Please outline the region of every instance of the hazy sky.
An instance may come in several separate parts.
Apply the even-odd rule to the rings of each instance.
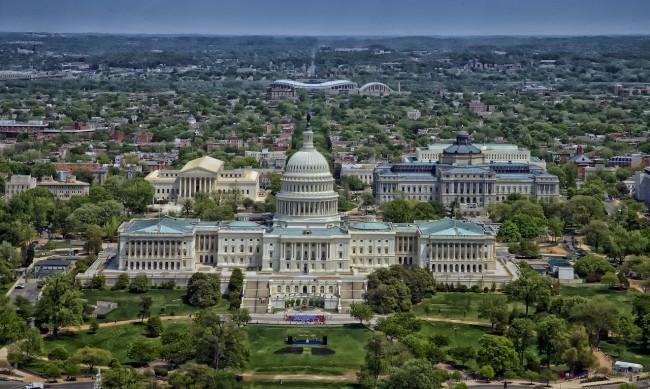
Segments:
[[[611,34],[650,34],[650,0],[318,0],[62,0],[0,0],[0,31],[32,31],[67,32],[202,34],[237,35],[247,34],[274,35],[588,35]]]

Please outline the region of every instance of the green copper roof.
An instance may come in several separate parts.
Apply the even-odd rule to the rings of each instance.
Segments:
[[[230,228],[260,228],[263,227],[259,224],[255,222],[249,221],[234,221],[229,223],[228,223],[227,227]]]
[[[196,224],[196,220],[188,219],[178,219],[166,216],[162,218],[140,219],[133,220],[131,224],[127,229],[127,232],[148,233],[156,234],[157,233],[176,233],[180,234],[191,231]]]
[[[376,222],[355,222],[357,223],[352,223],[350,227],[354,229],[363,230],[379,230],[388,231],[392,229],[390,225],[384,223]]]
[[[419,230],[424,234],[438,236],[481,236],[485,234],[485,230],[481,225],[471,222],[460,220],[446,219],[427,222],[418,222]]]

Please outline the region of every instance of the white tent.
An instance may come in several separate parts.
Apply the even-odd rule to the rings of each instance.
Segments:
[[[623,373],[639,373],[643,371],[643,365],[635,363],[626,362],[620,361],[615,361],[613,370],[614,372]]]

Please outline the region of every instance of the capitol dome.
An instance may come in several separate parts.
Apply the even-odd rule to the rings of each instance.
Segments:
[[[302,173],[309,174],[322,173],[330,175],[329,163],[321,153],[317,151],[313,144],[313,133],[309,128],[304,134],[304,140],[303,147],[290,158],[285,169],[285,173]]]
[[[331,173],[327,159],[313,146],[313,133],[309,125],[307,129],[303,134],[304,141],[301,149],[292,156],[285,167],[285,171],[281,178],[281,189],[276,195],[276,212],[273,223],[277,226],[301,228],[328,227],[338,226],[340,222],[340,217],[338,213],[338,193],[335,187],[335,182]]]

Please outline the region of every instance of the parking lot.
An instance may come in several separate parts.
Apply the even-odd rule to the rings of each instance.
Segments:
[[[10,296],[13,300],[18,296],[22,296],[26,298],[33,303],[37,301],[40,293],[40,289],[38,289],[38,285],[40,281],[36,279],[30,279],[25,283],[19,283],[19,285],[24,285],[24,288],[21,288],[18,286],[13,290]]]

